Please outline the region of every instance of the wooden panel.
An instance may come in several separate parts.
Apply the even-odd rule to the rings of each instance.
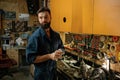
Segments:
[[[59,2],[60,6],[60,31],[69,32],[71,32],[72,22],[72,0],[60,0],[60,4]],[[66,22],[63,21],[64,16],[66,18]]]
[[[94,0],[94,24],[93,33],[97,34],[101,34],[114,35],[120,35],[119,27],[120,25],[119,26],[120,22],[120,0]]]
[[[92,22],[93,14],[93,0],[86,0],[88,1],[84,0],[57,0],[55,1],[51,0],[50,3],[51,10],[53,14],[52,15],[52,23],[51,23],[54,29],[58,31],[65,32],[80,33],[92,33],[92,28],[93,24],[92,26],[93,20]],[[66,18],[66,22],[63,21],[64,16]]]
[[[73,0],[72,5],[72,21],[71,24],[72,22],[71,32],[74,33],[82,33],[82,0]]]
[[[90,34],[94,32],[92,32],[93,24],[93,7],[94,3],[93,5],[93,0],[82,0],[82,24],[83,30],[82,28],[83,33],[89,33]]]
[[[70,32],[71,30],[71,25],[72,21],[71,23],[72,19],[72,0],[50,0],[50,6],[52,14],[52,19],[51,24],[54,30],[55,29],[57,31],[66,32]],[[66,22],[63,21],[64,16],[66,18]]]
[[[60,25],[60,3],[59,5],[60,0],[50,0],[50,6],[52,19],[51,22],[51,26],[54,30],[59,31]]]

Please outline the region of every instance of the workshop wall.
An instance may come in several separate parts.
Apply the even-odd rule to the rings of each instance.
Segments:
[[[3,11],[7,11],[16,12],[16,16],[15,20],[18,20],[18,17],[20,13],[25,13],[29,14],[26,0],[0,0],[0,9],[3,9]],[[31,13],[29,19],[28,24],[29,26],[33,26],[37,21],[37,16],[34,14],[31,15]],[[2,20],[3,24],[3,27],[6,27],[6,24],[10,22],[12,20],[7,20],[3,18]]]
[[[43,6],[43,0],[0,0],[0,15],[2,15],[2,19],[0,16],[0,34],[1,38],[0,42],[0,46],[4,46],[4,44],[6,48],[6,40],[8,41],[7,44],[7,45],[11,46],[12,43],[12,46],[20,46],[22,45],[18,45],[16,42],[16,38],[17,40],[20,36],[23,39],[24,43],[25,44],[21,46],[24,47],[26,46],[28,37],[25,36],[28,35],[32,33],[32,30],[33,32],[35,28],[36,30],[36,25],[40,24],[39,23],[37,18],[36,11],[34,13],[30,13],[31,10],[29,9],[32,4],[35,5],[39,5],[37,6],[38,8]],[[29,20],[27,20],[20,19],[20,17],[19,17],[21,14],[25,14],[29,16],[27,19]],[[33,9],[37,7],[35,6],[34,6],[32,10],[35,10]],[[36,2],[40,2],[36,4],[35,4]],[[9,36],[9,40],[8,38]],[[29,3],[31,4],[28,4]]]
[[[114,58],[113,62],[120,61],[120,56],[119,58],[120,50],[120,37],[118,36],[114,36],[102,35],[86,34],[78,34],[68,33],[70,34],[66,34],[65,43],[65,44],[69,44],[68,46],[73,50],[77,52],[81,52],[83,50],[85,54],[91,54],[96,55],[97,58],[100,59],[104,56],[101,56],[107,54],[109,58]],[[97,56],[98,53],[101,54]],[[95,58],[95,56],[92,57]]]
[[[95,59],[101,61],[106,59],[106,57],[108,57],[110,61],[111,68],[119,72],[120,72],[120,67],[118,67],[120,62],[120,36],[103,35],[85,34],[78,34],[69,33],[65,34],[65,47],[70,50],[78,53],[79,54],[83,55],[92,59]]]

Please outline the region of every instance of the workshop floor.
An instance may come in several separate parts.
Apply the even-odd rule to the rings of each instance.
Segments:
[[[30,75],[32,74],[27,75],[22,72],[21,72],[14,74],[14,79],[17,80],[33,80],[32,76]]]
[[[29,68],[22,68],[24,69],[19,69],[19,70],[13,73],[12,72],[13,77],[6,75],[1,79],[0,80],[34,80],[30,73]]]
[[[8,75],[5,76],[1,79],[0,80],[33,80],[32,76],[30,75],[25,75],[24,73],[20,72],[16,73],[15,74],[14,72],[13,77],[7,76]]]

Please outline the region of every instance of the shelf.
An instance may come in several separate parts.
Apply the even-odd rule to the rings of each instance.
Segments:
[[[65,50],[65,51],[72,54],[76,56],[80,56],[79,57],[84,59],[95,63],[99,65],[102,65],[104,61],[100,60],[102,61],[94,59],[88,57],[81,54],[82,55],[77,55],[81,53],[77,53],[77,52],[66,49]],[[110,63],[110,69],[117,72],[120,72],[120,63]]]
[[[99,65],[102,65],[103,64],[103,60],[99,61],[101,60],[97,60],[86,56],[81,54],[82,55],[78,55],[81,53],[77,53],[77,52],[66,49],[65,50],[65,51],[70,53],[76,56],[80,56],[79,57],[84,59],[95,63]]]
[[[118,72],[120,72],[120,63],[113,63],[115,64],[111,63],[110,62],[110,66],[111,70]]]

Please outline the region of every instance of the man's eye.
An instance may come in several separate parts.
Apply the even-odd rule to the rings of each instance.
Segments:
[[[45,17],[45,19],[48,19],[50,17]]]
[[[42,19],[42,17],[38,17],[41,19]]]

